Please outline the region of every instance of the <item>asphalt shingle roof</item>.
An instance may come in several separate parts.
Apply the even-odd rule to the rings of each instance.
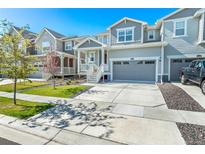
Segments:
[[[37,35],[37,34],[28,30],[24,30],[22,33],[22,37],[26,39],[36,39]],[[14,26],[14,27],[16,30],[16,31],[20,32],[22,29],[18,27]]]
[[[57,32],[48,28],[46,28],[53,36],[59,39],[60,38],[66,37],[64,35]]]

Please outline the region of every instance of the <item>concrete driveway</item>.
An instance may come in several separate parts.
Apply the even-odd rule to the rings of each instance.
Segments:
[[[124,104],[141,106],[156,107],[160,107],[167,108],[166,104],[161,93],[159,89],[155,84],[135,83],[108,83],[104,84],[97,84],[92,88],[88,91],[74,98],[77,99],[86,100],[99,101],[113,103]]]

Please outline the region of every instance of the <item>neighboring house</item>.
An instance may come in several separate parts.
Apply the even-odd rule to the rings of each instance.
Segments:
[[[74,47],[78,57],[78,74],[87,76],[88,81],[93,82],[98,82],[103,77],[109,80],[127,81],[127,80],[156,82],[165,81],[175,81],[179,80],[179,70],[183,67],[188,65],[194,59],[205,57],[205,24],[204,9],[194,8],[188,9],[180,9],[158,20],[155,25],[151,26],[145,22],[129,18],[126,17],[118,21],[109,27],[106,32],[99,34],[95,37],[90,37],[85,39]]]
[[[21,32],[22,31],[22,39],[26,39],[30,40],[31,44],[31,46],[29,46],[29,47],[25,49],[25,53],[29,54],[33,55],[31,54],[35,54],[32,52],[35,52],[35,40],[37,36],[37,34],[35,33],[25,29],[25,30],[21,30],[23,29],[16,26],[12,26],[11,31],[10,33],[13,34],[20,34]]]
[[[75,75],[76,73],[76,59],[74,53],[73,46],[75,45],[75,41],[76,37],[66,37],[63,35],[50,29],[46,28],[44,28],[40,33],[36,39],[35,41],[36,51],[36,55],[40,58],[41,58],[45,57],[46,53],[50,52],[54,52],[59,56],[57,57],[58,63],[58,67],[59,67],[56,73],[56,76],[64,76]],[[42,69],[43,66],[41,62],[36,64],[36,67],[39,67],[39,71],[34,74],[31,75],[31,77],[43,78],[45,74],[42,70],[43,68]]]

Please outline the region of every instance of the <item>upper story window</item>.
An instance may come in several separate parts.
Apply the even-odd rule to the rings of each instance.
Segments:
[[[148,40],[155,40],[155,31],[153,30],[149,30],[147,34],[148,34]]]
[[[99,42],[107,44],[109,40],[108,41],[108,36],[99,36],[98,39]]]
[[[186,34],[186,21],[185,20],[181,20],[179,21],[175,21],[174,24],[174,36],[176,37],[181,36],[185,36]]]
[[[133,42],[134,40],[134,27],[130,27],[130,28],[117,29],[117,41],[118,43],[129,42]]]
[[[65,42],[65,50],[72,50],[72,41],[67,41],[69,42]]]
[[[46,41],[47,42],[42,42],[42,50],[46,52],[47,52],[51,49],[50,46],[50,42]]]

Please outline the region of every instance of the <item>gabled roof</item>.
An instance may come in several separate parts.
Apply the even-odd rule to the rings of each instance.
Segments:
[[[28,30],[23,30],[22,32],[22,36],[24,39],[28,39],[32,40],[36,39],[37,35],[37,34]],[[16,26],[11,27],[18,33],[22,30],[22,29]]]
[[[170,17],[184,10],[185,9],[187,8],[181,8],[179,9],[178,9],[175,11],[159,19],[158,21],[161,21]]]
[[[44,28],[51,33],[54,37],[59,39],[64,37],[66,36],[55,31],[48,28]]]
[[[107,46],[105,44],[100,42],[93,38],[89,37],[83,40],[75,46],[74,45],[74,49],[76,49],[81,46],[81,45],[89,40],[96,42],[98,44],[102,45],[102,47],[103,47]]]
[[[200,9],[197,11],[196,12],[194,15],[194,17],[198,17],[202,14],[205,13],[205,8],[201,8],[203,9]]]
[[[138,20],[126,17],[123,18],[115,23],[106,29],[109,30],[113,27],[121,23],[122,22],[127,20],[130,21],[143,24],[144,25],[148,24],[147,23],[143,21]]]
[[[40,38],[44,31],[45,31],[51,35],[54,39],[57,39],[62,40],[60,39],[67,37],[65,36],[64,35],[50,29],[46,28],[44,28],[39,34],[35,41],[36,41]]]

